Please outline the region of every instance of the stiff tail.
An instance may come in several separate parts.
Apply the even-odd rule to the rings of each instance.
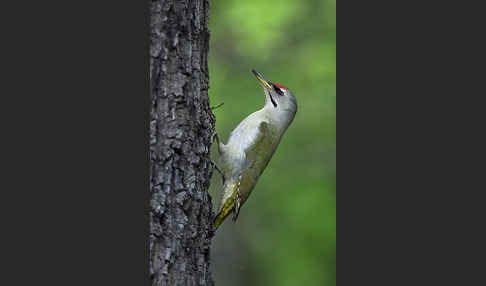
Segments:
[[[214,228],[217,229],[229,214],[233,211],[234,207],[234,197],[230,197],[224,204],[223,206],[214,220]]]
[[[217,229],[230,213],[235,211],[235,207],[239,208],[241,204],[235,204],[235,200],[237,199],[237,192],[238,184],[233,181],[226,181],[223,187],[223,197],[222,204],[218,213],[214,220],[214,228]],[[233,222],[237,218],[233,215]]]

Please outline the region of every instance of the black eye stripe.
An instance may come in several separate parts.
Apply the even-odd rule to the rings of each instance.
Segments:
[[[278,94],[282,96],[283,94],[282,90],[278,87],[275,85],[273,85],[274,89],[277,93]]]

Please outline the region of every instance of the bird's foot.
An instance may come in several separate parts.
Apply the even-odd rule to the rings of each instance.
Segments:
[[[212,136],[211,142],[212,141],[214,144],[215,140],[217,142],[218,152],[221,156],[222,152],[220,144],[219,136],[217,132],[218,131],[215,131]]]
[[[236,222],[237,218],[238,217],[241,206],[241,199],[242,199],[240,191],[240,183],[238,183],[238,186],[236,190],[235,199],[235,205],[233,215],[233,219],[232,217],[233,222]],[[241,180],[241,175],[240,178]]]

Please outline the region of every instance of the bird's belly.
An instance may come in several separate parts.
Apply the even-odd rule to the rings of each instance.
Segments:
[[[225,147],[225,154],[223,157],[223,167],[229,171],[231,175],[239,174],[244,167],[246,163],[246,155],[245,151],[254,143],[258,134],[258,128],[244,128],[248,126],[243,125],[232,132],[228,141]]]

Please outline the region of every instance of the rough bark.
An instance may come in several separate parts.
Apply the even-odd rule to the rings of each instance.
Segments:
[[[209,265],[210,241],[212,237],[212,204],[208,192],[212,170],[210,163],[210,153],[211,136],[214,125],[214,118],[211,112],[208,95],[209,81],[207,61],[209,37],[208,25],[209,11],[209,0],[160,0],[151,2],[150,82],[151,86],[150,153],[151,170],[150,179],[151,198],[150,229],[150,273],[153,285],[213,285]]]

